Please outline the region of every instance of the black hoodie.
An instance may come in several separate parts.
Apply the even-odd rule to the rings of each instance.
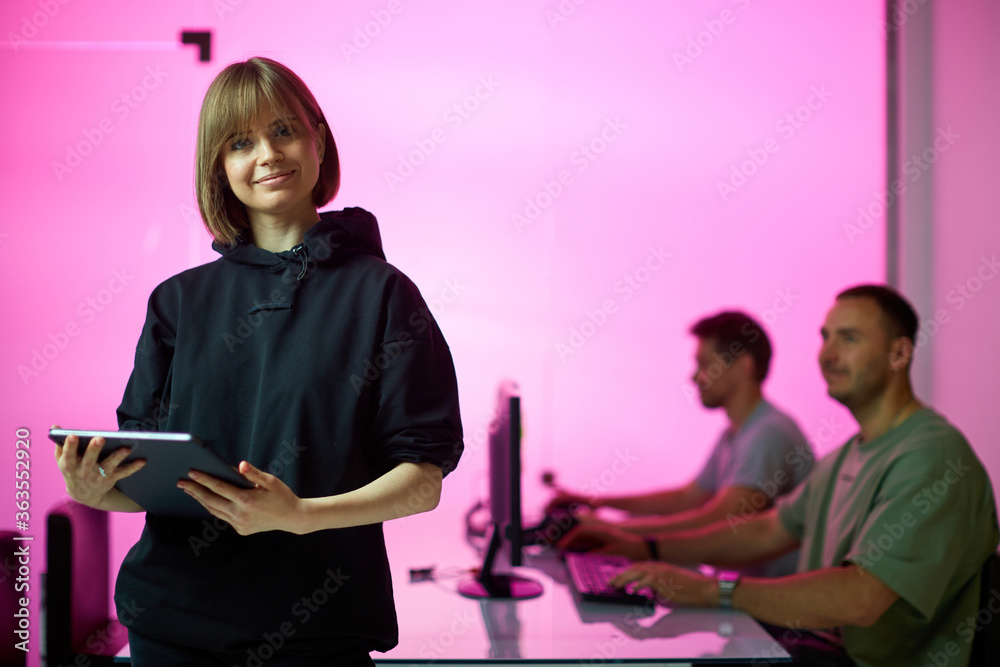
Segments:
[[[359,488],[402,462],[432,462],[450,473],[462,453],[462,438],[455,373],[449,348],[413,282],[385,261],[375,217],[362,209],[326,212],[295,249],[275,254],[242,241],[232,248],[212,244],[223,258],[172,277],[152,291],[131,377],[118,412],[119,428],[193,433],[233,465],[243,460],[282,479],[300,497],[328,496]],[[372,649],[387,650],[397,643],[397,628],[381,524],[295,535],[281,530],[242,536],[221,520],[172,519],[147,515],[143,533],[120,567],[115,596],[121,622],[143,636],[184,645],[250,651],[279,635],[302,650],[326,645],[336,637],[367,637]]]

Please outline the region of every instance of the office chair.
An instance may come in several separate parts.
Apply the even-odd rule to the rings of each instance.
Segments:
[[[107,513],[67,500],[50,511],[47,518],[47,571],[44,580],[45,611],[44,615],[45,633],[44,651],[47,665],[54,667],[65,665],[86,664],[96,667],[110,667],[116,655],[127,642],[127,631],[117,620],[109,617],[109,534]]]
[[[1000,554],[991,554],[984,564],[982,571],[979,610],[987,610],[981,615],[986,621],[983,625],[979,626],[973,641],[972,652],[969,667],[994,667],[1000,664],[1000,618],[1000,613],[995,613],[991,610],[1000,604]],[[990,614],[986,620],[986,613]]]
[[[29,596],[27,592],[17,590],[17,579],[20,562],[16,553],[19,547],[28,543],[15,540],[21,534],[13,531],[0,531],[0,615],[0,631],[5,640],[0,644],[0,664],[13,667],[24,667],[27,653],[14,645],[20,640],[14,632],[19,629],[19,618],[14,616],[21,610],[19,599]],[[29,628],[32,642],[36,641],[37,628]],[[29,623],[34,620],[29,618]]]

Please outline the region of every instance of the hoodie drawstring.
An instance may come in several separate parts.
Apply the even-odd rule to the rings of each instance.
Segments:
[[[296,281],[301,281],[306,276],[308,265],[308,252],[304,244],[300,244],[293,248],[292,252],[299,257],[302,263],[302,267],[300,272],[296,278]]]

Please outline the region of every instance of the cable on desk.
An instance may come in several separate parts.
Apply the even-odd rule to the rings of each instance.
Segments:
[[[476,572],[478,568],[472,568],[454,567],[439,571],[437,571],[435,565],[423,568],[410,568],[410,583],[417,583],[427,581],[438,582],[463,577]]]

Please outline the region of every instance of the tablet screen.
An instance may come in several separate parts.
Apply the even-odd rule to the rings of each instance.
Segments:
[[[241,488],[254,488],[237,469],[223,460],[196,437],[190,434],[137,431],[90,431],[70,429],[51,429],[49,438],[61,446],[69,434],[79,436],[81,451],[93,438],[100,437],[106,440],[97,460],[102,461],[113,452],[123,447],[132,448],[124,463],[139,459],[146,459],[146,465],[134,474],[118,481],[116,487],[148,512],[155,515],[192,518],[207,518],[211,516],[203,506],[176,486],[178,480],[187,479],[188,472],[195,470],[211,475]]]

